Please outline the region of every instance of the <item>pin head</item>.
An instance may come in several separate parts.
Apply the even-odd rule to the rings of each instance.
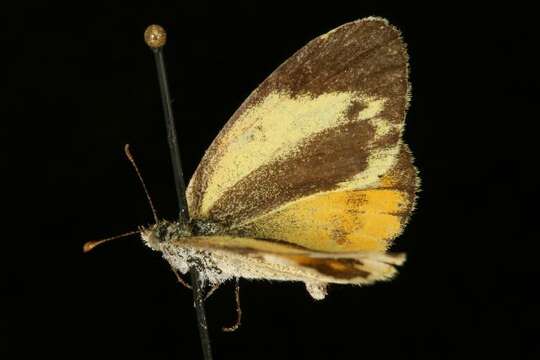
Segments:
[[[165,45],[166,41],[166,37],[167,37],[165,29],[159,25],[154,24],[147,27],[144,33],[145,42],[150,48],[155,49],[160,48]]]

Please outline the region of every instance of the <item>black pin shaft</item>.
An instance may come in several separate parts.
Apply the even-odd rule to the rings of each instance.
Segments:
[[[186,197],[185,192],[185,185],[177,137],[168,84],[162,47],[153,50],[156,65],[160,88],[163,108],[167,132],[167,136],[169,147],[177,196],[179,207],[179,213],[180,221],[185,224],[189,221],[189,217]]]
[[[146,42],[153,51],[158,75],[167,131],[167,135],[175,182],[179,208],[179,213],[180,221],[186,224],[189,220],[188,208],[185,193],[185,185],[181,163],[180,152],[176,132],[169,91],[167,76],[162,48],[166,40],[166,33],[162,27],[155,25],[151,25],[145,32],[145,38]],[[194,306],[196,310],[199,331],[203,354],[205,360],[212,360],[212,355],[209,335],[204,306],[204,300],[202,292],[202,285],[198,271],[194,268],[190,270],[192,283]]]

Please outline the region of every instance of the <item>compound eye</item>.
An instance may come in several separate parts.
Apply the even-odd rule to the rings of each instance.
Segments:
[[[165,234],[165,232],[163,228],[159,227],[158,227],[155,232],[156,238],[157,238],[159,242],[160,241],[162,240]]]

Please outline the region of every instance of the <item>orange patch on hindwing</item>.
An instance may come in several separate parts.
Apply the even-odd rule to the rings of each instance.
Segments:
[[[243,233],[260,238],[277,239],[296,244],[315,250],[332,252],[371,251],[384,251],[388,246],[391,239],[398,235],[402,231],[401,212],[405,211],[408,200],[407,196],[402,191],[387,189],[375,189],[371,190],[351,190],[320,193],[288,203],[275,211],[255,219],[251,222],[237,228]]]

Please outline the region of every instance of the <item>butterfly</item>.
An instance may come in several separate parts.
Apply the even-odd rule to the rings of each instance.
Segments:
[[[368,17],[341,26],[312,40],[276,69],[244,102],[232,116],[207,150],[190,181],[186,192],[190,221],[185,223],[161,220],[139,231],[144,243],[162,254],[175,270],[184,274],[195,267],[204,283],[213,287],[237,278],[302,282],[313,299],[324,299],[328,284],[362,285],[393,278],[406,255],[386,252],[393,239],[401,234],[414,208],[419,179],[410,150],[401,138],[410,97],[407,50],[399,31],[382,18]]]

